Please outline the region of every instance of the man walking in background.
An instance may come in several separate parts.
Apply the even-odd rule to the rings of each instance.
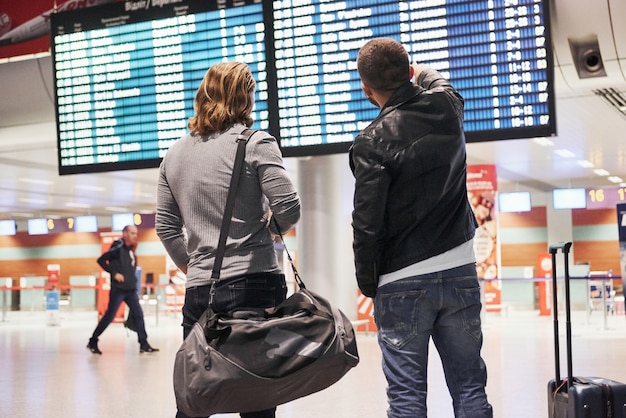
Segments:
[[[87,347],[94,354],[103,354],[98,346],[98,338],[113,320],[122,302],[126,303],[130,311],[130,317],[134,318],[141,353],[146,352],[150,353],[160,351],[156,348],[151,347],[147,340],[143,312],[139,301],[137,289],[137,280],[135,274],[137,263],[135,254],[138,238],[138,229],[133,225],[126,225],[122,231],[122,238],[113,242],[109,250],[100,256],[97,261],[100,266],[110,274],[111,288],[107,309],[90,338]]]

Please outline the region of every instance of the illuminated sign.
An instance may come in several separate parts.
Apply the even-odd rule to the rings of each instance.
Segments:
[[[17,226],[15,221],[13,220],[0,220],[0,236],[9,236],[16,235],[17,231]]]
[[[48,220],[44,218],[38,218],[36,219],[28,219],[27,224],[28,235],[41,235],[48,234]]]
[[[614,208],[621,203],[626,203],[626,188],[620,187],[613,187],[611,188],[599,188],[587,189],[586,204],[587,209],[593,209]]]
[[[121,213],[117,214],[112,214],[112,231],[121,231],[125,226],[130,225],[134,225],[138,228],[155,228],[155,213],[148,214],[132,213]]]
[[[586,208],[586,192],[584,188],[572,188],[570,189],[557,189],[553,190],[552,194],[553,200],[553,207],[556,209],[582,209]]]

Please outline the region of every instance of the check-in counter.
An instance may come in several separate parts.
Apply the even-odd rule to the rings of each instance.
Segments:
[[[69,277],[70,291],[70,305],[71,309],[81,309],[96,310],[96,277],[93,275],[76,275]]]
[[[534,268],[530,266],[521,266],[519,267],[502,267],[501,272],[501,302],[508,305],[513,309],[518,310],[531,310],[535,308],[535,297]]]
[[[534,268],[530,266],[521,266],[519,267],[502,267],[500,284],[501,286],[501,302],[517,310],[530,310],[538,308],[538,303],[537,284],[543,282],[548,291],[552,292],[552,278],[534,278]],[[589,265],[570,265],[569,270],[571,279],[570,282],[570,292],[571,308],[574,310],[584,310],[588,304],[587,286],[589,270]],[[564,289],[562,276],[558,276],[557,287],[559,304],[564,303]],[[562,275],[563,268],[560,266],[559,270]],[[551,306],[552,300],[550,295],[549,303]],[[564,308],[559,305],[559,309]]]
[[[569,266],[570,279],[570,293],[571,309],[576,309],[585,310],[588,305],[588,287],[590,267],[588,264],[583,264],[579,265],[573,265]],[[559,299],[560,308],[564,309],[565,298],[564,291],[563,280],[561,276],[558,276],[559,282]],[[557,268],[561,273],[564,269],[559,266]]]
[[[13,284],[13,279],[10,277],[2,277],[0,280],[0,290],[1,320],[5,322],[7,313],[11,309],[12,299],[12,292],[11,288]]]
[[[46,276],[25,276],[20,278],[19,285],[20,283],[20,310],[23,311],[44,310],[45,306],[45,291],[44,287],[46,284],[48,277]]]

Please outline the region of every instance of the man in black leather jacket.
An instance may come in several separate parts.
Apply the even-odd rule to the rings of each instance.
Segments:
[[[480,290],[476,272],[473,239],[477,224],[468,201],[466,186],[466,156],[463,126],[463,98],[442,75],[424,65],[409,64],[408,54],[401,44],[392,39],[380,38],[369,42],[360,50],[357,65],[362,82],[362,88],[369,101],[382,110],[377,118],[357,136],[350,151],[350,163],[355,179],[353,222],[354,236],[353,244],[357,281],[364,295],[374,298],[374,317],[379,331],[378,337],[383,356],[383,368],[388,384],[388,418],[426,417],[426,399],[428,347],[431,337],[440,354],[456,417],[491,418],[493,413],[485,392],[487,375],[486,366],[480,354],[482,343]]]
[[[111,290],[107,309],[90,338],[87,347],[93,354],[103,354],[98,346],[98,338],[113,320],[122,302],[126,303],[130,311],[129,317],[134,318],[134,326],[137,332],[140,346],[140,353],[160,351],[148,343],[142,309],[138,297],[137,280],[135,274],[137,264],[135,254],[138,236],[138,229],[133,225],[126,225],[122,231],[122,238],[113,242],[109,250],[100,256],[97,261],[100,266],[111,275]]]

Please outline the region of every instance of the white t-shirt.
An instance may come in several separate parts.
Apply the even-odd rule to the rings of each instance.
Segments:
[[[401,279],[445,270],[476,262],[474,251],[473,239],[472,239],[454,248],[443,253],[387,274],[380,275],[379,287]]]

